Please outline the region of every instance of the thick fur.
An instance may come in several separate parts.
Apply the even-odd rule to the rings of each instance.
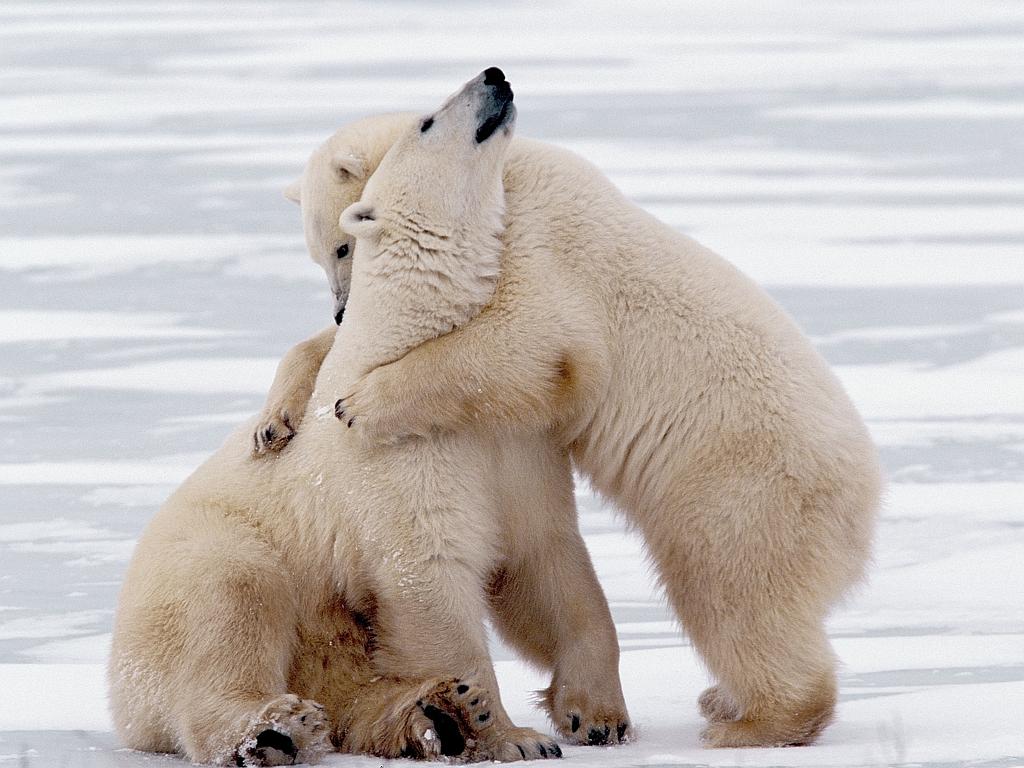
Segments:
[[[524,434],[556,428],[579,470],[639,528],[673,607],[717,683],[701,696],[701,708],[710,721],[704,742],[721,747],[809,744],[832,719],[836,697],[835,662],[823,625],[830,608],[861,578],[868,558],[881,485],[876,454],[861,420],[834,375],[788,316],[758,287],[721,258],[629,203],[597,170],[570,152],[518,138],[509,150],[504,171],[506,201],[505,260],[495,298],[474,320],[337,390],[353,428],[372,440],[471,428]],[[381,150],[378,143],[355,141],[345,152],[370,159]],[[273,414],[287,394],[275,391],[264,415]],[[348,179],[344,188],[349,196],[359,194],[359,179]],[[330,203],[303,197],[303,211]],[[373,133],[360,124],[362,141]]]
[[[617,674],[618,651],[612,622],[575,523],[569,455],[551,435],[538,431],[508,442],[474,432],[371,444],[333,418],[334,392],[433,336],[468,322],[493,295],[500,263],[502,206],[501,161],[507,137],[496,136],[475,154],[444,146],[472,129],[474,80],[435,115],[441,142],[423,145],[414,126],[381,164],[377,180],[354,216],[368,218],[354,263],[349,313],[326,357],[302,418],[303,427],[279,456],[252,458],[255,423],[246,424],[169,499],[143,534],[126,578],[116,620],[110,669],[112,711],[119,733],[133,749],[181,752],[194,761],[267,765],[296,760],[313,763],[328,747],[383,755],[512,760],[561,755],[553,739],[511,724],[498,698],[482,620],[492,600],[502,623],[536,623],[543,641],[537,655],[556,662],[570,692],[586,687],[626,724]],[[453,173],[452,193],[435,209],[436,195],[420,202],[407,180]],[[297,355],[309,364],[323,345],[313,342]],[[588,591],[588,606],[576,606],[579,588]],[[551,628],[564,623],[573,645]]]
[[[195,762],[258,765],[316,762],[328,748],[390,756],[437,757],[456,748],[467,759],[491,757],[482,744],[466,743],[481,725],[475,718],[490,711],[457,690],[484,691],[471,679],[382,676],[373,656],[378,640],[374,627],[375,605],[371,598],[356,606],[331,583],[332,570],[344,567],[330,556],[331,542],[318,542],[314,552],[303,551],[310,540],[295,529],[296,518],[252,501],[251,484],[260,476],[246,454],[251,424],[240,430],[172,496],[142,537],[125,580],[116,620],[110,669],[111,703],[116,729],[131,748],[183,754]],[[274,730],[291,741],[291,750],[272,752],[258,747],[260,734]],[[454,745],[431,736],[446,719],[438,711],[461,724]]]

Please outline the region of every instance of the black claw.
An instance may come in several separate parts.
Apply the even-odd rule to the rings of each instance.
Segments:
[[[456,689],[458,694],[464,694],[469,691],[469,686],[464,684],[459,684]]]
[[[479,698],[476,698],[470,702],[470,706],[476,706],[479,702]]]
[[[619,723],[617,729],[617,736],[619,741],[622,742],[628,728],[628,723]]]
[[[490,712],[485,712],[478,716],[477,720],[482,723],[487,721],[490,717]]]
[[[554,744],[552,748],[553,754],[558,758],[562,758],[563,756],[562,750],[560,748],[557,744]]]
[[[340,399],[336,401],[334,410],[336,418],[340,420],[344,418],[345,411],[344,406],[344,399]]]
[[[547,758],[548,753],[546,749],[543,744],[538,744],[538,749],[542,757],[543,758]]]
[[[353,417],[348,421],[347,425],[350,429],[351,428],[355,420],[355,417]]]
[[[602,730],[596,727],[591,727],[588,732],[588,743],[592,745],[599,745],[607,743],[610,732],[609,726],[605,726]]]
[[[580,716],[577,714],[573,714],[572,717],[571,727],[571,731],[574,733],[578,731],[580,726]]]
[[[525,760],[526,756],[525,752],[521,746],[517,744],[516,746],[520,753],[523,760]],[[238,764],[241,765],[241,763]]]

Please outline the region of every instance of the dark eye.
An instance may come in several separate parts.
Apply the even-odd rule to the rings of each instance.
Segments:
[[[336,254],[339,259],[345,258],[349,253],[349,247],[348,243],[344,243],[337,248]]]
[[[426,133],[432,126],[434,122],[433,117],[427,117],[421,125],[421,133]]]

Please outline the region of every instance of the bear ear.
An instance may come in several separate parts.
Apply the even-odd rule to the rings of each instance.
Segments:
[[[286,186],[283,192],[283,196],[287,199],[297,204],[301,204],[301,178]]]
[[[359,201],[347,207],[342,213],[339,219],[339,225],[342,230],[358,238],[365,238],[374,235],[379,229],[379,223],[376,218],[374,207],[370,202]]]
[[[363,159],[351,153],[338,153],[333,156],[332,163],[336,177],[339,181],[344,182],[363,178],[365,174],[365,165]]]

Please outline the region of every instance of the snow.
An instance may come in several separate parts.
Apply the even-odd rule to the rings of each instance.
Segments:
[[[90,339],[203,337],[224,335],[222,330],[180,327],[176,323],[177,317],[169,313],[91,312],[6,310],[0,312],[0,344],[77,339]]]
[[[916,101],[896,103],[888,102],[862,102],[848,103],[839,108],[824,109],[819,106],[797,106],[768,112],[770,116],[794,119],[839,120],[884,118],[889,119],[922,119],[947,120],[951,118],[983,121],[999,118],[1018,119],[1024,117],[1024,101],[1013,102],[979,99],[924,99]]]
[[[713,752],[699,748],[696,697],[708,681],[664,601],[636,536],[580,482],[580,523],[619,630],[624,687],[640,737],[626,748],[566,748],[566,761],[581,766],[1024,766],[1024,326],[1024,68],[1024,6],[1018,3],[859,2],[591,1],[443,6],[386,0],[375,4],[79,2],[0,3],[0,648],[0,764],[96,766],[183,762],[123,751],[109,728],[103,674],[117,592],[132,544],[161,501],[240,423],[258,410],[279,358],[291,345],[331,322],[331,300],[322,273],[306,256],[298,213],[281,195],[315,145],[344,122],[377,110],[428,108],[485,65],[501,65],[516,88],[521,133],[563,144],[592,160],[641,206],[718,251],[770,290],[819,346],[865,416],[890,478],[870,579],[828,622],[842,666],[839,718],[814,748]],[[528,694],[547,683],[494,642],[503,700],[518,723],[546,729]],[[331,756],[330,765],[377,767],[378,759]]]
[[[139,269],[154,264],[226,260],[254,250],[260,252],[293,249],[302,240],[288,236],[258,238],[242,234],[221,236],[171,235],[154,236],[120,235],[85,235],[65,236],[57,234],[45,236],[0,237],[0,271],[53,271],[46,277],[62,280],[79,280]]]
[[[1,664],[0,677],[4,682],[4,695],[0,701],[0,731],[66,730],[70,722],[82,730],[109,730],[111,726],[106,704],[104,671],[101,664]]]
[[[201,392],[212,393],[265,393],[273,379],[278,360],[273,358],[201,358],[197,359],[173,359],[111,368],[83,369],[22,379],[23,391],[33,394],[51,393],[74,388],[89,388],[154,392],[191,393]],[[237,376],[239,370],[247,371],[247,375],[244,379]]]
[[[134,486],[141,484],[169,484],[181,482],[206,458],[206,454],[164,455],[151,461],[124,461],[24,462],[0,464],[0,485],[42,485],[46,486],[61,485],[77,486],[99,484],[120,484]]]
[[[707,684],[695,655],[687,647],[623,653],[621,668],[624,690],[639,736],[632,745],[607,748],[565,747],[568,763],[598,766],[649,765],[714,766],[835,766],[843,768],[889,764],[997,760],[1020,750],[1019,701],[1024,695],[1024,681],[977,682],[967,663],[992,664],[992,653],[966,658],[961,676],[945,683],[908,685],[875,683],[869,678],[889,672],[894,679],[912,670],[930,671],[915,651],[933,651],[928,658],[942,665],[965,644],[958,638],[909,638],[890,649],[888,638],[861,638],[836,644],[844,655],[864,658],[871,673],[849,683],[837,720],[815,747],[778,750],[710,751],[695,746],[702,722],[689,693]],[[0,731],[67,730],[69,722],[82,729],[109,731],[102,664],[38,664],[30,665],[0,664],[0,676],[7,684],[7,694],[0,702]],[[511,716],[522,725],[545,729],[544,717],[526,704],[531,692],[547,684],[542,678],[514,662],[498,662],[497,673]],[[377,759],[333,755],[324,764],[342,766],[380,765]],[[880,654],[900,664],[906,659],[911,666],[887,666],[878,662]],[[1003,657],[1019,660],[1019,656],[1002,647]],[[944,687],[955,689],[955,707]],[[957,729],[949,729],[951,715],[957,718]]]
[[[1014,348],[991,353],[955,366],[940,366],[927,362],[846,366],[837,366],[835,370],[865,417],[870,419],[945,416],[963,417],[1005,413],[1024,414],[1024,348]]]

